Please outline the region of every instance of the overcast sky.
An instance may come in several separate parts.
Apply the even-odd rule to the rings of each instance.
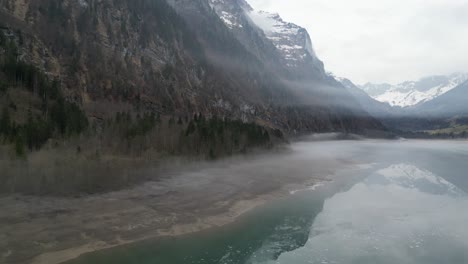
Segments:
[[[279,13],[285,21],[293,22],[308,29],[318,55],[324,62],[327,70],[332,72],[341,77],[346,77],[359,84],[367,82],[385,82],[396,83],[407,80],[415,80],[425,76],[437,74],[449,74],[455,72],[468,72],[468,0],[305,0],[248,0],[255,9],[265,10]]]

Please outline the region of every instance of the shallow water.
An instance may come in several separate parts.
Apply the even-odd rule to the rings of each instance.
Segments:
[[[357,165],[354,169],[338,172],[333,182],[317,188],[294,192],[288,197],[273,201],[248,213],[231,225],[181,237],[142,242],[85,255],[69,263],[77,264],[108,263],[134,264],[181,263],[279,263],[283,264],[306,263],[446,263],[468,263],[468,143],[451,141],[336,141],[332,142],[304,142],[293,145],[291,155],[301,154],[302,158],[313,158],[318,155],[352,159]]]

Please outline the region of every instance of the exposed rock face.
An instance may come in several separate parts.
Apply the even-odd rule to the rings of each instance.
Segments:
[[[286,66],[297,70],[302,67],[310,67],[319,74],[325,75],[324,66],[322,62],[318,58],[313,48],[312,42],[308,33],[305,29],[294,24],[283,21],[279,14],[272,14],[267,12],[251,10],[247,14],[253,23],[263,31],[265,35],[274,45],[279,51],[283,59]]]
[[[320,79],[326,79],[326,76],[323,63],[318,58],[313,48],[312,42],[308,33],[305,29],[292,23],[286,22],[281,18],[279,14],[274,14],[263,11],[254,10],[248,3],[243,0],[230,1],[224,0],[210,0],[210,4],[224,23],[234,32],[239,36],[243,31],[250,30],[249,26],[257,30],[259,37],[269,44],[276,48],[276,54],[271,52],[270,56],[277,56],[285,70],[303,78]]]
[[[0,8],[0,23],[20,44],[21,59],[32,62],[49,75],[60,80],[66,95],[72,100],[79,102],[91,117],[100,118],[123,109],[143,109],[170,115],[187,116],[197,112],[259,123],[286,131],[316,131],[374,129],[382,129],[381,125],[366,114],[344,89],[325,73],[323,63],[317,58],[307,31],[296,25],[285,22],[277,15],[254,11],[244,0],[229,1],[215,0],[143,0],[127,1],[91,0],[2,0]]]

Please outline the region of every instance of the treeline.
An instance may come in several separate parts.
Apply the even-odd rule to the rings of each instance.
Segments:
[[[265,147],[271,145],[270,134],[266,129],[254,123],[245,123],[239,120],[220,119],[215,116],[207,121],[201,114],[193,118],[188,124],[184,131],[185,138],[182,143],[186,146],[192,145],[194,150],[200,152],[204,152],[209,158],[213,159],[221,155],[230,154],[234,152],[245,152],[248,148]]]
[[[150,113],[144,113],[143,116],[137,114],[135,120],[130,113],[123,113],[117,112],[114,120],[110,124],[112,128],[116,127],[119,132],[121,137],[128,140],[132,139],[136,137],[145,135],[151,131],[156,125],[161,123],[161,118],[160,114]]]
[[[106,121],[101,137],[103,149],[98,150],[103,153],[109,152],[116,154],[120,153],[124,155],[144,156],[144,154],[151,151],[172,156],[182,155],[191,156],[198,156],[213,159],[238,153],[242,153],[254,148],[263,148],[272,146],[272,137],[282,137],[281,132],[275,131],[272,136],[267,129],[254,123],[247,123],[237,120],[231,120],[227,118],[219,118],[215,116],[208,118],[199,113],[191,117],[187,116],[174,117],[166,116],[162,118],[160,114],[148,113],[134,115],[130,113],[117,113],[114,118]]]
[[[189,117],[161,117],[160,113],[142,113],[116,113],[114,117],[103,124],[95,124],[95,129],[90,131],[90,138],[94,135],[102,137],[104,149],[97,150],[102,153],[112,153],[116,151],[126,155],[130,154],[139,155],[146,151],[151,150],[172,155],[199,155],[212,159],[223,156],[244,152],[250,148],[271,146],[270,134],[266,129],[256,124],[216,117],[207,118],[200,114]],[[29,106],[24,117],[18,120],[16,107],[13,101],[2,106],[0,118],[0,137],[3,142],[13,145],[17,156],[24,156],[28,150],[38,150],[51,138],[64,138],[81,133],[87,129],[89,125],[86,115],[77,104],[67,101],[61,93],[59,80],[51,80],[41,71],[34,66],[19,60],[19,52],[14,40],[8,38],[2,33],[0,39],[0,47],[4,53],[0,56],[0,70],[2,94],[7,93],[9,89],[21,89],[26,90],[41,100],[40,109]]]
[[[34,66],[19,59],[18,49],[14,40],[9,38],[2,32],[0,32],[0,50],[2,50],[0,57],[0,90],[3,95],[10,89],[25,89],[40,99],[41,103],[40,109],[28,109],[24,122],[19,122],[13,118],[13,112],[17,111],[16,106],[13,102],[7,105],[2,106],[0,120],[0,138],[5,142],[14,144],[16,154],[20,156],[25,155],[25,148],[32,150],[38,149],[49,139],[55,136],[67,137],[74,134],[78,134],[85,130],[89,124],[86,116],[79,106],[72,102],[67,101],[62,94],[60,88],[60,84],[58,80],[51,81],[45,74]]]
[[[184,164],[191,161],[216,159],[250,150],[254,147],[269,148],[277,137],[281,137],[281,132],[268,130],[256,124],[216,117],[205,118],[201,113],[193,116],[162,116],[158,114],[125,112],[116,114],[108,119],[94,122],[81,137],[76,137],[60,142],[54,148],[45,148],[34,154],[28,156],[28,165],[22,162],[13,162],[4,167],[0,179],[0,193],[21,193],[39,195],[79,195],[106,192],[128,187],[149,180],[155,180],[164,175],[167,167],[176,168],[177,164]],[[0,158],[0,165],[5,164]]]
[[[396,131],[395,134],[401,137],[415,139],[468,139],[468,132],[466,131],[458,132],[460,133],[450,132],[446,133],[442,132],[437,132],[433,133],[422,131],[417,132],[409,131]]]
[[[88,130],[87,138],[100,137],[102,148],[95,151],[102,153],[121,153],[125,155],[141,155],[146,151],[151,150],[172,155],[196,155],[205,156],[212,159],[223,156],[244,152],[253,147],[266,147],[271,145],[271,138],[268,130],[254,123],[245,123],[241,121],[214,117],[207,118],[201,114],[190,116],[174,117],[166,116],[141,110],[141,112],[123,113],[116,113],[115,116],[103,123],[97,122],[93,124],[93,129]],[[88,118],[78,105],[65,99],[60,88],[61,84],[59,80],[52,80],[40,70],[34,66],[19,59],[19,51],[17,45],[22,37],[20,32],[5,34],[0,30],[0,99],[10,97],[5,95],[12,89],[21,89],[30,93],[41,100],[40,107],[35,105],[23,110],[21,115],[14,102],[21,99],[14,98],[0,107],[0,141],[13,145],[17,155],[24,156],[28,150],[39,150],[50,138],[64,139],[83,132],[89,127]],[[81,141],[79,149],[94,148],[89,144]],[[281,136],[281,132],[276,132],[274,137]]]

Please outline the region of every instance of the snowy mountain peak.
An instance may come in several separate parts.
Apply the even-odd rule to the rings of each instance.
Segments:
[[[386,84],[376,84],[368,83],[359,87],[372,97],[378,101],[388,103],[393,106],[408,107],[432,100],[448,92],[464,82],[468,80],[468,73],[457,73],[447,76],[431,76],[423,78],[418,81],[407,81],[396,85]]]
[[[279,14],[254,10],[245,0],[209,0],[211,6],[228,28],[232,30],[241,30],[246,26],[245,23],[259,29],[265,36],[277,49],[283,58],[287,67],[300,67],[305,63],[311,62],[315,68],[322,70],[323,66],[322,62],[318,59],[315,52],[308,32],[303,28],[295,24],[284,21]]]
[[[250,10],[252,9],[248,3],[242,0],[235,1],[229,0],[208,0],[211,7],[217,14],[227,27],[231,29],[243,28],[243,23],[245,23],[242,18],[242,14],[244,11],[244,9]]]
[[[271,40],[277,49],[281,51],[285,59],[291,63],[304,60],[308,56],[316,57],[315,51],[314,51],[310,37],[305,29],[292,23],[286,22],[276,13],[272,13],[261,11],[252,10],[247,12],[247,14],[253,23],[263,31],[267,38]]]

